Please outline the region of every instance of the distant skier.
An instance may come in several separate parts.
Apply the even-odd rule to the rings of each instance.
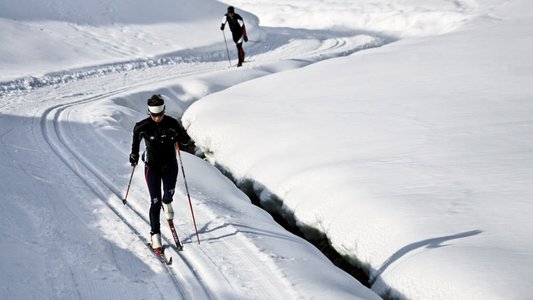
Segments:
[[[238,53],[238,62],[237,67],[241,67],[245,57],[245,53],[242,46],[243,41],[246,42],[248,41],[247,33],[243,19],[239,14],[236,14],[233,6],[229,6],[227,9],[227,13],[223,16],[222,23],[220,29],[224,30],[226,22],[228,23],[232,34],[233,40],[236,45]]]
[[[132,148],[129,159],[132,166],[137,165],[139,158],[139,149],[141,140],[144,139],[146,151],[143,154],[143,160],[145,164],[145,176],[149,191],[151,202],[149,213],[151,229],[151,240],[153,249],[162,249],[160,227],[160,211],[163,206],[166,219],[169,220],[173,218],[174,212],[171,204],[175,190],[178,172],[178,163],[176,157],[175,143],[177,142],[181,150],[192,152],[193,143],[187,133],[176,119],[165,115],[165,106],[164,101],[161,95],[154,95],[147,101],[149,117],[137,123],[133,130],[133,137]],[[163,187],[163,195],[161,195],[161,183]]]

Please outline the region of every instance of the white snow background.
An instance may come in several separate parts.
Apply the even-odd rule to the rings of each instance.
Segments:
[[[223,36],[218,26],[227,4],[209,0],[144,1],[2,0],[0,8],[0,299],[379,299],[532,299],[533,257],[533,170],[533,3],[525,0],[441,0],[333,1],[236,0],[231,3],[246,20],[250,41],[244,45],[248,62],[235,69],[236,52],[228,29]],[[175,260],[169,268],[161,264],[144,244],[149,236],[147,191],[141,165],[135,169],[126,207],[122,202],[132,169],[128,162],[133,124],[146,117],[146,99],[155,92],[167,95],[167,114],[180,119],[208,160],[181,153],[200,239],[198,244],[181,171],[174,200],[175,220],[185,251],[166,250]],[[333,248],[369,273],[371,291],[332,264],[314,246],[282,229],[212,165],[222,168],[242,189],[255,192],[264,206],[282,214],[309,234],[327,236]],[[168,228],[162,223],[164,243],[172,243]],[[223,38],[228,40],[230,63]]]

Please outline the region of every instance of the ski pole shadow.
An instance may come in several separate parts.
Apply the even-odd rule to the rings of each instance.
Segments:
[[[270,230],[266,230],[246,225],[227,222],[216,227],[209,228],[210,222],[209,222],[203,226],[199,229],[199,233],[202,234],[212,233],[214,232],[221,231],[221,234],[200,240],[205,241],[213,241],[222,240],[226,238],[235,236],[240,233],[243,234],[247,234],[258,235],[264,238],[271,238],[285,240],[290,241],[294,241],[295,237],[288,235],[284,235]],[[194,235],[189,235],[183,239],[183,243],[192,243],[193,241]]]
[[[394,253],[391,257],[387,259],[379,269],[371,276],[369,281],[371,285],[376,281],[379,277],[389,266],[402,257],[410,252],[420,248],[430,248],[428,249],[444,247],[448,246],[448,244],[444,244],[445,242],[450,241],[456,239],[464,238],[480,234],[483,231],[479,230],[472,230],[456,234],[440,237],[423,240],[418,242],[412,243],[403,247]]]

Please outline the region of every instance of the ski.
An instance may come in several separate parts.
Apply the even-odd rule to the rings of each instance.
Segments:
[[[168,222],[169,227],[171,231],[175,244],[178,251],[183,251],[183,246],[180,241],[177,234],[174,224],[172,219],[169,219]]]
[[[237,64],[238,65],[233,65],[238,68],[243,66],[244,64],[252,62],[252,60],[246,60],[242,62],[241,65]]]
[[[167,259],[164,253],[165,245],[164,247],[155,249],[153,248],[152,247],[151,243],[147,243],[148,248],[158,257],[161,262],[167,265],[171,265],[172,263],[172,257],[170,257],[167,261]]]
[[[234,68],[239,68],[243,66],[243,65],[254,61],[255,60],[246,60],[242,62],[240,66],[238,64],[234,64],[230,65],[227,67],[225,68],[229,69]]]

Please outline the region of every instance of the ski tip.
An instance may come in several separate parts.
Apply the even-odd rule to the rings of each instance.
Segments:
[[[171,256],[166,264],[168,265],[171,265],[172,263],[172,258]]]

